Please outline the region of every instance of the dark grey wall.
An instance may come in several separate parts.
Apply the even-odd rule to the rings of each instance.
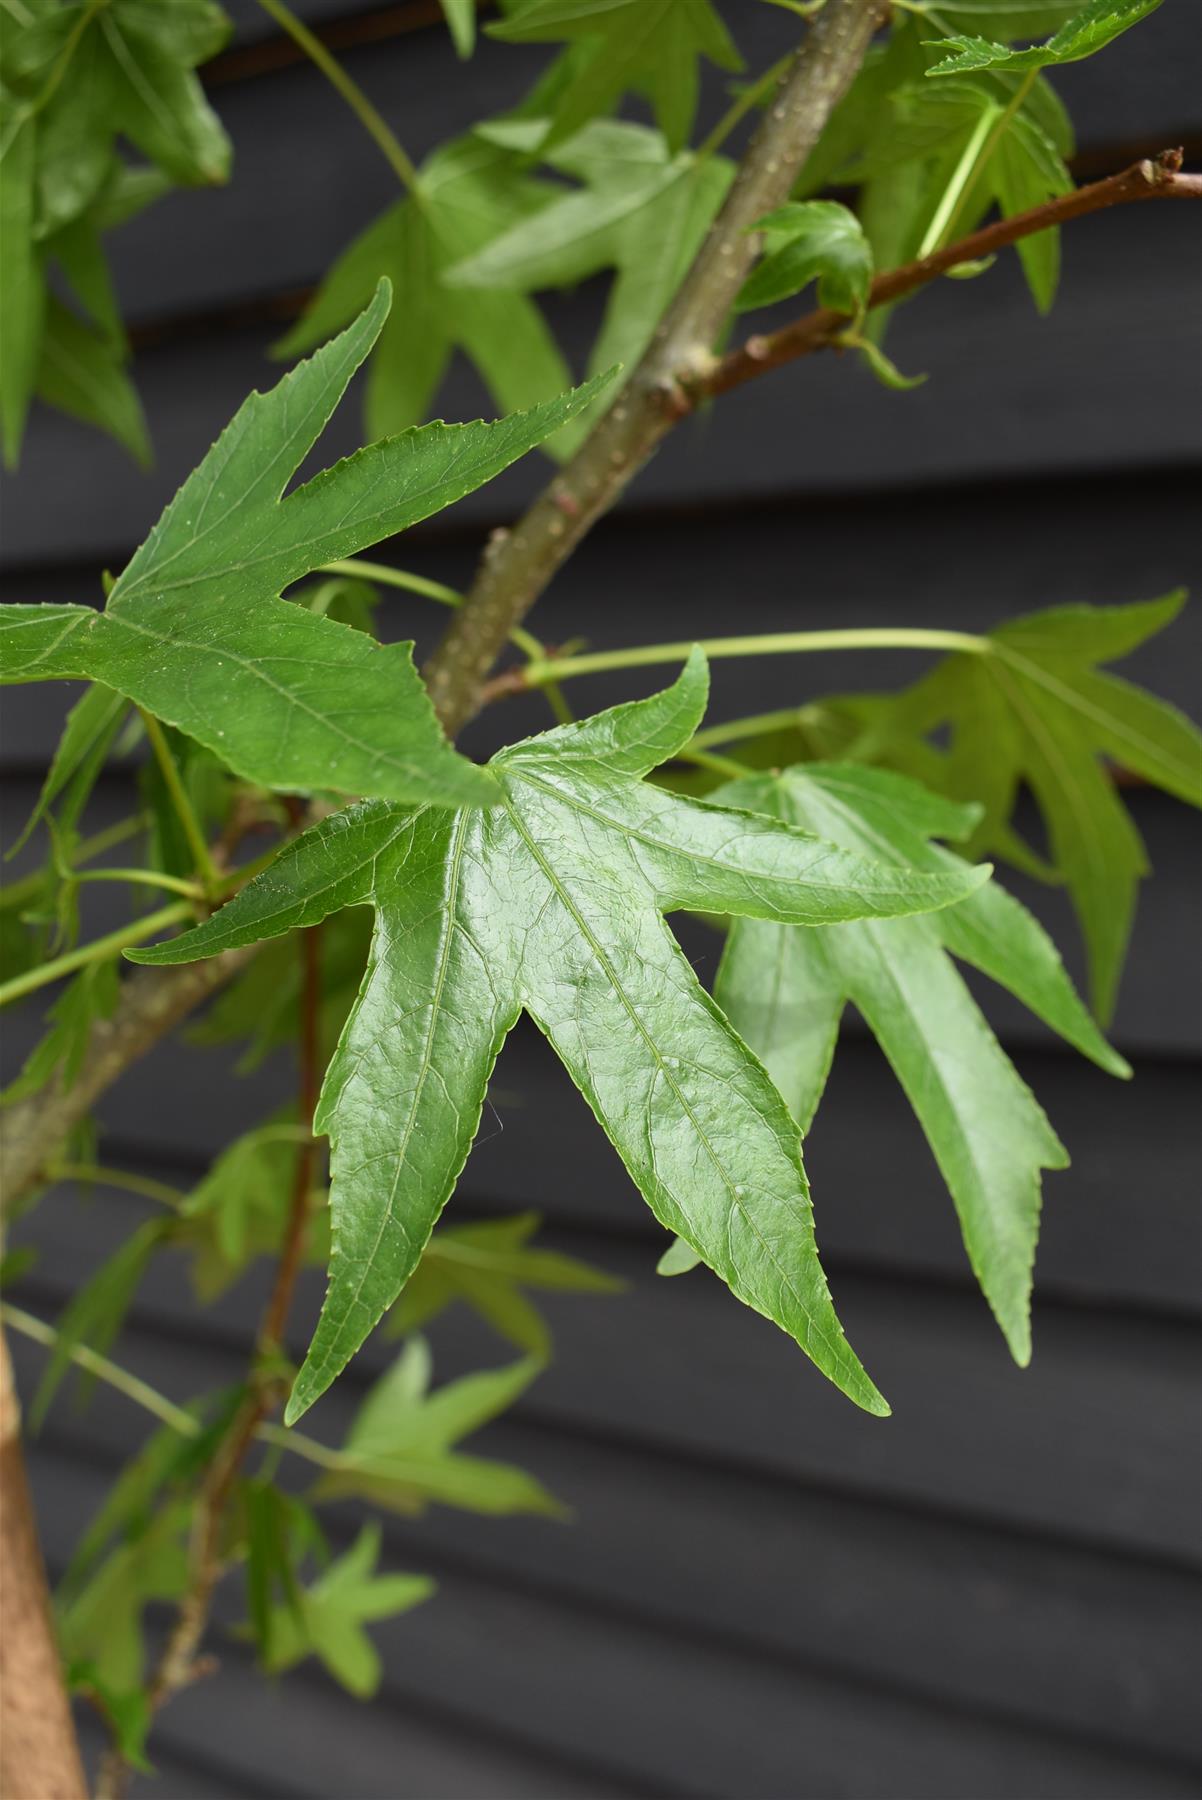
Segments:
[[[1048,1178],[1031,1370],[1015,1371],[968,1274],[951,1210],[918,1130],[876,1050],[852,1027],[807,1150],[825,1254],[847,1328],[896,1405],[884,1426],[843,1403],[780,1335],[701,1276],[664,1284],[652,1274],[661,1236],[538,1035],[518,1030],[497,1071],[495,1124],[473,1154],[454,1210],[460,1216],[539,1206],[555,1241],[627,1276],[628,1296],[553,1306],[558,1362],[480,1449],[530,1466],[575,1508],[575,1522],[481,1521],[446,1512],[387,1528],[387,1561],[438,1576],[436,1602],[379,1633],[388,1669],[381,1699],[364,1709],[309,1669],[269,1687],[230,1644],[219,1673],[164,1714],[148,1795],[411,1800],[607,1800],[620,1795],[885,1800],[1144,1800],[1197,1793],[1199,993],[1197,836],[1182,809],[1139,790],[1131,802],[1153,856],[1116,1030],[1138,1078],[1120,1089],[991,994],[988,1008],[1075,1156],[1071,1172]],[[1006,261],[970,289],[949,282],[898,316],[893,353],[932,379],[915,395],[885,393],[842,362],[816,360],[729,400],[679,434],[539,609],[544,634],[584,631],[600,644],[741,629],[900,620],[974,628],[1041,603],[1146,598],[1199,573],[1198,239],[1179,208],[1151,206],[1084,221],[1068,235],[1061,306],[1040,322]],[[227,194],[178,197],[127,230],[117,256],[122,298],[144,337],[137,367],[159,457],[149,476],[70,422],[39,415],[5,501],[6,596],[45,600],[95,593],[98,567],[117,566],[249,387],[273,378],[262,352],[296,293],[389,196],[387,169],[319,80],[272,41],[248,2],[213,94],[236,140],[236,177]],[[286,1062],[240,1083],[194,1049],[170,1044],[103,1103],[108,1160],[185,1180],[288,1088]],[[1190,0],[1171,0],[1122,50],[1065,76],[1091,171],[1202,131]],[[348,61],[417,153],[507,94],[521,56],[487,46],[465,71],[415,9],[391,8],[373,44],[345,0],[311,0],[307,14],[346,25]],[[234,1379],[261,1285],[252,1278],[201,1319],[170,1263],[143,1291],[119,1354],[167,1391],[184,1395]],[[50,1562],[60,1564],[144,1421],[104,1391],[84,1414],[60,1405],[33,1454]],[[143,1214],[135,1200],[62,1189],[48,1198],[31,1228],[44,1251],[27,1299],[47,1316]],[[896,658],[716,668],[717,712],[794,703],[815,689],[903,680]],[[463,582],[483,536],[540,478],[532,463],[408,539],[398,558],[438,578]],[[62,692],[28,688],[6,701],[6,809],[26,811],[63,714]],[[1197,627],[1188,618],[1131,664],[1132,675],[1199,712]],[[442,1374],[499,1358],[497,1346],[452,1314],[434,1335]],[[321,1408],[315,1428],[335,1434],[382,1358],[370,1348]],[[733,21],[758,64],[791,30],[787,13],[748,6]],[[538,713],[518,705],[475,728],[474,748],[534,727]],[[583,343],[597,297],[591,290],[555,309],[568,343]],[[1060,897],[1016,884],[1072,951],[1074,930]],[[486,404],[462,369],[442,397],[451,418]],[[40,1028],[34,1009],[5,1029],[5,1060],[16,1062]],[[396,632],[433,629],[416,605],[389,611]],[[329,435],[331,454],[357,441],[353,404]],[[298,1349],[320,1295],[311,1281],[295,1311]],[[97,813],[125,806],[123,777],[102,783]],[[699,929],[686,940],[704,974],[716,944]],[[636,689],[580,683],[582,706]]]

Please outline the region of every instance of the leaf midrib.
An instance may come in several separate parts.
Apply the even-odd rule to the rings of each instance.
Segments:
[[[546,860],[504,788],[502,804],[532,857],[596,957],[619,1000],[651,1054],[663,1078],[695,1132],[729,1194],[732,1209],[738,1211],[768,1260],[792,1296],[815,1337],[827,1348],[836,1367],[845,1361],[849,1353],[846,1341],[831,1340],[818,1323],[795,1286],[792,1276],[780,1263],[745,1206],[737,1184],[733,1182],[688,1103],[674,1075],[621,982],[607,954],[552,865]],[[800,1213],[802,1224],[812,1230],[812,1220]],[[789,1208],[797,1216],[795,1204]]]

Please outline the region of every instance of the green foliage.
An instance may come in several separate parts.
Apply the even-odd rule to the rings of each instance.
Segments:
[[[552,401],[571,385],[569,372],[537,307],[520,294],[495,288],[482,291],[453,289],[444,278],[453,265],[547,209],[555,193],[526,170],[518,157],[478,138],[465,138],[436,151],[421,168],[413,194],[395,203],[357,237],[330,270],[301,321],[276,346],[277,355],[291,356],[314,347],[363,309],[382,277],[390,280],[396,297],[371,363],[365,401],[367,432],[372,438],[402,431],[425,418],[456,347],[475,365],[500,408],[525,408]]]
[[[1090,0],[1086,6],[1063,23],[1046,43],[1021,50],[1008,49],[994,40],[978,36],[959,35],[939,41],[932,47],[951,52],[927,72],[936,76],[992,69],[1031,70],[1078,61],[1096,53],[1159,7],[1163,0]]]
[[[1029,1356],[1029,1297],[1043,1173],[1068,1155],[975,1004],[957,963],[988,975],[1104,1071],[1130,1073],[1083,1006],[1042,928],[973,860],[995,854],[1067,889],[1084,928],[1097,1015],[1110,1015],[1145,857],[1115,774],[1202,804],[1202,738],[1177,712],[1103,670],[1175,617],[1180,596],[1133,608],[1067,607],[1002,624],[988,640],[899,628],[896,644],[961,648],[902,694],[847,694],[699,734],[708,681],[699,651],[667,691],[505,748],[482,768],[445,742],[406,642],[377,642],[375,588],[346,557],[437,513],[535,447],[571,457],[611,401],[610,373],[644,358],[733,183],[722,151],[786,66],[754,76],[693,148],[701,64],[734,73],[742,62],[712,0],[503,0],[491,36],[558,50],[528,95],[413,164],[366,96],[280,0],[266,9],[328,76],[385,156],[402,190],[330,268],[279,353],[315,352],[266,395],[252,393],[96,608],[11,605],[0,614],[3,680],[86,679],[18,847],[44,825],[47,861],[0,894],[4,1001],[71,973],[7,1101],[69,1090],[119,1004],[118,948],[195,917],[204,922],[133,960],[160,966],[257,947],[190,1035],[194,1044],[240,1047],[240,1069],[300,1044],[298,1100],[226,1147],[190,1194],[99,1167],[86,1119],[63,1152],[62,1174],[125,1187],[159,1208],[69,1298],[54,1329],[7,1302],[6,1321],[52,1351],[29,1417],[38,1424],[72,1364],[164,1422],[125,1467],[77,1547],[56,1598],[68,1684],[102,1710],[119,1756],[140,1769],[159,1684],[146,1662],[147,1607],[208,1608],[197,1553],[245,1576],[246,1636],[273,1674],[314,1655],[354,1695],[376,1690],[381,1662],[365,1627],[428,1598],[426,1576],[380,1573],[378,1522],[332,1559],[315,1509],[344,1501],[410,1518],[439,1503],[491,1516],[564,1512],[534,1474],[463,1447],[523,1397],[552,1354],[537,1293],[612,1293],[612,1277],[535,1242],[536,1214],[439,1225],[476,1130],[497,1053],[523,1010],[541,1027],[671,1241],[659,1266],[668,1275],[704,1262],[869,1413],[889,1410],[843,1336],[819,1262],[800,1142],[821,1099],[846,1005],[857,1007],[893,1066],[952,1194],[971,1265],[1019,1363]],[[224,181],[230,148],[193,71],[223,43],[227,21],[212,0],[5,0],[0,45],[0,438],[14,462],[34,394],[149,456],[104,240],[169,187]],[[878,36],[786,201],[754,224],[763,248],[730,313],[785,301],[809,286],[847,321],[832,337],[892,388],[915,385],[880,349],[889,309],[869,310],[873,276],[1068,190],[1072,126],[1042,71],[1103,49],[1159,0],[909,0]],[[263,1258],[275,1258],[277,1286],[238,1386],[179,1405],[109,1360],[151,1257],[181,1252],[203,1306]],[[329,1265],[328,1296],[284,1417],[289,1425],[327,1389],[378,1323],[406,1341],[335,1447],[273,1420],[290,1370],[278,1315],[304,1262]],[[435,1387],[423,1330],[458,1304],[521,1356]],[[535,296],[610,278],[579,389]],[[367,448],[308,479],[295,480],[356,370],[366,363]],[[509,633],[562,720],[564,678],[675,652],[552,653],[518,627]],[[424,424],[452,357],[463,355],[506,415],[491,424]],[[83,839],[83,817],[107,759],[140,750],[138,814]],[[595,458],[558,486],[533,535],[532,599],[597,472]],[[713,999],[703,991],[664,918],[686,908],[729,930]],[[77,949],[82,883],[130,883],[134,924]],[[1028,287],[1043,311],[1057,290],[1059,240],[1048,230],[1018,243]],[[474,0],[443,0],[456,53],[474,48]],[[1019,835],[1014,809],[1028,790],[1043,814],[1046,849]],[[331,1190],[307,1124],[314,1086],[329,1061],[313,1128],[332,1143]],[[279,1476],[284,1455],[319,1471],[302,1499]],[[231,874],[245,840],[265,830],[275,848]],[[457,593],[398,571],[396,583],[454,606]],[[840,648],[837,631],[783,635],[797,649]],[[137,837],[138,868],[94,866]],[[139,913],[154,886],[184,898]],[[24,1273],[20,1248],[3,1262],[6,1286]]]
[[[186,1535],[191,1506],[188,1500],[177,1500],[158,1511],[140,1534],[115,1548],[57,1613],[60,1646],[68,1666],[76,1669],[82,1686],[97,1686],[105,1697],[119,1697],[125,1704],[142,1689],[146,1661],[143,1614],[148,1602],[179,1600],[189,1579]]]
[[[1010,824],[1022,788],[1031,791],[1044,818],[1053,868],[1073,899],[1089,956],[1093,1005],[1104,1023],[1113,1012],[1140,879],[1148,870],[1142,841],[1102,758],[1195,806],[1202,805],[1202,736],[1175,708],[1097,666],[1121,658],[1173,621],[1185,600],[1180,591],[1156,602],[1104,609],[1076,605],[1030,615],[994,629],[987,656],[953,656],[881,711],[874,733],[886,760],[905,762],[907,744],[946,727],[951,733],[947,752],[927,760],[922,774],[954,798],[978,802],[982,816],[966,847],[971,855],[996,854],[1038,874],[1041,861]]]
[[[71,709],[35,807],[8,855],[13,855],[23,846],[57,799],[70,789],[65,811],[59,814],[60,829],[75,826],[127,713],[128,704],[124,697],[98,683],[93,683]]]
[[[93,1276],[80,1288],[58,1321],[56,1347],[29,1410],[32,1428],[40,1428],[58,1388],[71,1365],[73,1351],[81,1344],[102,1355],[116,1339],[150,1260],[169,1230],[168,1222],[158,1219],[145,1223],[98,1268]]]
[[[292,939],[267,944],[190,1030],[191,1041],[206,1048],[236,1042],[246,1045],[235,1066],[237,1074],[247,1074],[259,1067],[272,1050],[296,1041],[300,1015],[301,970]],[[319,1036],[325,1057],[331,1054],[359,990],[370,946],[371,932],[370,916],[362,911],[350,910],[325,921],[322,936],[322,990],[319,1014]]]
[[[734,166],[717,154],[674,153],[662,134],[619,120],[594,120],[559,145],[546,146],[546,120],[508,119],[481,128],[481,136],[514,152],[540,155],[555,172],[582,183],[559,194],[446,270],[446,285],[478,296],[498,290],[530,291],[570,287],[606,269],[615,271],[601,325],[590,352],[587,373],[594,377],[619,362],[628,369],[636,365],[729,189]],[[605,402],[604,397],[561,430],[547,447],[565,456],[581,443]]]
[[[527,1212],[513,1217],[439,1229],[432,1233],[417,1267],[388,1316],[389,1330],[403,1335],[425,1327],[457,1301],[466,1305],[509,1342],[530,1355],[546,1361],[551,1353],[551,1337],[545,1321],[522,1290],[527,1289],[557,1292],[616,1293],[624,1286],[619,1280],[572,1257],[529,1246],[540,1222],[537,1213]]]
[[[903,920],[872,920],[807,930],[768,921],[740,920],[732,926],[714,996],[772,1076],[803,1132],[808,1130],[828,1076],[843,1008],[850,1000],[876,1035],[916,1112],[956,1204],[970,1261],[1018,1363],[1030,1359],[1029,1299],[1039,1215],[1041,1167],[1060,1168],[1069,1160],[1047,1120],[994,1036],[950,960],[952,954],[1003,984],[1053,1029],[1113,1075],[1131,1072],[1106,1043],[1077,997],[1049,939],[1029,913],[994,881],[941,912]],[[844,847],[910,869],[947,870],[956,858],[926,841],[931,835],[963,840],[976,824],[980,809],[952,804],[900,777],[847,764],[797,766],[778,776],[750,777],[719,790],[720,799],[781,818]]]
[[[740,311],[768,305],[801,292],[813,280],[817,280],[819,304],[856,316],[864,310],[873,274],[872,249],[857,218],[846,207],[834,202],[790,202],[758,221],[756,229],[764,233],[764,256],[740,291],[735,307]]]
[[[545,149],[565,140],[588,121],[609,111],[623,93],[634,90],[650,98],[657,123],[673,151],[681,149],[689,136],[697,109],[700,59],[705,58],[726,71],[738,71],[743,61],[710,0],[532,0],[509,18],[488,28],[490,36],[517,43],[572,43],[582,51],[560,86],[543,143]]]
[[[370,803],[322,822],[282,853],[271,869],[193,933],[135,957],[156,964],[177,963],[314,923],[345,905],[374,904],[378,927],[367,977],[325,1080],[316,1125],[331,1136],[333,1244],[330,1292],[288,1412],[297,1418],[333,1380],[410,1276],[467,1155],[497,1052],[523,1007],[547,1034],[660,1221],[687,1239],[741,1298],[789,1331],[828,1376],[873,1411],[884,1405],[844,1341],[818,1263],[797,1135],[760,1068],[709,1001],[664,924],[661,913],[680,906],[812,924],[920,911],[961,898],[981,877],[966,869],[921,875],[852,857],[778,822],[707,808],[641,783],[639,778],[686,743],[703,715],[709,683],[699,651],[666,693],[536,737],[492,760],[501,800],[493,811],[408,811]]]
[[[412,662],[411,643],[378,647],[364,635],[279,600],[281,590],[315,568],[400,531],[475,488],[543,439],[594,396],[598,383],[493,425],[433,425],[370,445],[281,499],[285,484],[308,452],[384,323],[390,304],[386,283],[357,322],[263,396],[253,394],[175,498],[111,591],[103,614],[81,605],[6,606],[0,616],[0,679],[14,681],[86,677],[101,680],[214,751],[231,769],[255,782],[296,791],[331,789],[451,803],[488,803],[492,782],[445,744]]]
[[[56,1078],[69,1087],[78,1075],[94,1023],[110,1017],[118,999],[118,979],[114,964],[101,962],[86,967],[62,991],[49,1010],[52,1025],[30,1054],[19,1073],[0,1096],[7,1104],[36,1094]]]
[[[1072,185],[1066,161],[1074,146],[1068,117],[1048,84],[1034,72],[1025,78],[1001,72],[933,83],[924,79],[935,56],[920,21],[909,20],[875,51],[831,119],[805,174],[804,192],[828,183],[858,187],[858,214],[879,269],[903,264],[976,227],[994,204],[1005,218],[1066,192]],[[1054,301],[1059,271],[1059,238],[1054,228],[1020,240],[1017,249],[1032,296],[1044,312]],[[878,337],[886,324],[887,310],[872,314],[872,329]]]
[[[432,1502],[490,1515],[532,1512],[559,1515],[564,1509],[533,1476],[508,1464],[463,1454],[457,1447],[460,1442],[504,1412],[524,1393],[543,1366],[540,1358],[528,1357],[505,1368],[469,1375],[430,1392],[431,1358],[423,1338],[412,1338],[389,1370],[372,1387],[355,1417],[338,1458],[316,1486],[314,1495],[322,1501],[357,1496],[382,1509],[404,1515],[420,1514]]]
[[[38,2],[5,8],[0,39],[0,225],[5,247],[5,305],[0,361],[0,398],[5,460],[15,464],[32,393],[113,435],[142,462],[150,454],[141,409],[125,369],[127,348],[108,275],[101,235],[168,186],[221,184],[229,177],[230,145],[193,71],[224,44],[229,21],[213,0],[170,0],[170,4],[147,4],[145,0],[79,0],[62,4]],[[117,151],[118,137],[148,160],[132,169]],[[74,304],[68,307],[49,287],[53,271],[64,278]]]
[[[190,1255],[192,1284],[201,1303],[208,1304],[225,1291],[256,1258],[280,1250],[291,1203],[298,1145],[307,1135],[294,1125],[278,1121],[252,1130],[228,1145],[184,1203],[171,1238]],[[314,1214],[307,1243],[310,1256],[323,1260],[329,1248],[324,1211]]]
[[[443,11],[458,55],[462,58],[470,57],[474,48],[476,31],[475,0],[442,0]]]
[[[299,1589],[291,1601],[270,1606],[261,1629],[256,1627],[265,1666],[272,1673],[281,1673],[309,1656],[317,1656],[333,1679],[358,1698],[370,1698],[379,1685],[382,1663],[363,1625],[409,1611],[433,1594],[435,1585],[427,1576],[375,1573],[380,1547],[379,1525],[365,1525],[354,1544],[318,1576],[313,1585]]]

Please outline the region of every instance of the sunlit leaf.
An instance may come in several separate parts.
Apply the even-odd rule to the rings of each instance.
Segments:
[[[812,923],[904,914],[952,902],[983,879],[965,866],[929,875],[873,864],[774,821],[690,802],[639,779],[688,740],[703,714],[708,687],[705,659],[695,650],[679,680],[663,693],[507,748],[489,764],[502,796],[497,808],[456,813],[368,804],[329,819],[289,846],[267,871],[201,927],[136,959],[171,964],[310,924],[345,905],[374,905],[378,925],[366,981],[326,1077],[316,1123],[333,1141],[333,1255],[327,1303],[289,1406],[295,1418],[330,1384],[411,1275],[467,1155],[498,1049],[524,1008],[545,1031],[660,1221],[689,1240],[739,1297],[789,1331],[829,1377],[870,1411],[884,1405],[843,1337],[818,1263],[797,1134],[762,1070],[708,999],[662,918],[677,907]]]

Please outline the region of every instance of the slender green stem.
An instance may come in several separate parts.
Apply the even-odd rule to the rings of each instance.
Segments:
[[[271,1421],[264,1421],[258,1426],[256,1434],[259,1439],[268,1444],[293,1453],[327,1470],[338,1470],[347,1468],[349,1459],[339,1452],[293,1428],[286,1428]]]
[[[710,770],[728,779],[741,779],[754,771],[732,759],[711,753],[703,749],[698,749],[695,741],[677,752],[674,760],[685,761]]]
[[[734,742],[776,731],[792,729],[804,729],[805,716],[810,709],[804,706],[799,708],[779,709],[716,725],[695,734],[688,747],[691,753],[703,752],[711,746]]]
[[[412,194],[417,195],[418,177],[415,166],[388,125],[367,97],[316,35],[307,28],[281,0],[259,0],[260,5],[307,55],[353,111],[376,144],[404,187]]]
[[[182,1436],[197,1437],[203,1429],[197,1419],[173,1403],[148,1384],[83,1344],[74,1344],[69,1351],[70,1360],[148,1411]],[[20,1307],[0,1302],[0,1320],[11,1329],[51,1350],[58,1343],[59,1333],[52,1327]]]
[[[542,685],[541,690],[557,723],[562,725],[575,723],[575,715],[557,683],[552,681]]]
[[[919,259],[929,254],[950,238],[967,205],[980,174],[991,158],[1001,138],[1028,95],[1039,71],[1034,69],[1027,71],[1004,108],[989,108],[984,111],[920,247]]]
[[[929,223],[918,252],[919,259],[928,256],[950,233],[952,227],[962,210],[966,194],[976,176],[986,141],[996,118],[1002,110],[991,106],[984,109]]]
[[[462,603],[463,595],[449,586],[408,571],[367,559],[349,558],[335,560],[321,565],[315,572],[356,578],[413,592],[443,604],[456,607]]]
[[[451,607],[461,606],[464,597],[462,593],[446,585],[407,571],[366,559],[350,558],[337,560],[321,565],[316,572],[355,577],[412,592]],[[510,640],[530,658],[541,661],[545,654],[545,645],[530,632],[516,625],[509,634]]]
[[[84,1344],[73,1344],[69,1351],[70,1360],[148,1411],[182,1436],[195,1437],[204,1429],[198,1420],[145,1382]],[[296,1430],[284,1428],[270,1421],[261,1421],[252,1433],[259,1441],[294,1454],[326,1470],[370,1472],[378,1466],[380,1473],[396,1476],[401,1466],[392,1463],[375,1465],[371,1461],[348,1456]],[[10,1302],[0,1302],[0,1321],[13,1330],[51,1350],[58,1344],[60,1334],[54,1327]],[[413,1475],[420,1477],[420,1465],[414,1465]]]
[[[72,865],[74,869],[135,836],[146,826],[147,815],[138,814],[117,822],[84,841],[76,850]],[[5,910],[12,910],[37,897],[46,885],[48,878],[46,869],[38,869],[16,881],[8,884],[0,901]]]
[[[70,31],[44,85],[29,107],[29,113],[35,114],[41,111],[53,96],[61,82],[83,36],[107,0],[90,0],[89,4],[83,9]]]
[[[774,90],[793,60],[791,53],[776,62],[738,96],[696,150],[694,160],[700,164],[716,153],[745,116],[768,95]]]
[[[70,1346],[69,1359],[152,1414],[182,1436],[197,1437],[203,1429],[201,1422],[145,1382],[82,1343]],[[268,1420],[258,1423],[253,1435],[261,1442],[292,1453],[328,1471],[370,1470],[374,1465],[331,1448],[295,1429],[286,1429]],[[55,1349],[61,1335],[54,1327],[10,1302],[0,1302],[0,1321],[13,1330],[48,1349]],[[381,1473],[396,1473],[391,1463]]]
[[[804,653],[877,648],[923,649],[986,655],[991,647],[988,639],[965,633],[933,629],[884,627],[767,634],[699,640],[699,647],[712,659],[784,653]],[[526,686],[537,687],[590,673],[684,661],[695,645],[691,640],[533,661],[521,672]]]
[[[139,706],[139,712],[170,797],[191,850],[196,868],[206,893],[214,892],[219,880],[206,839],[182,780],[161,724],[152,714]]]
[[[205,890],[196,883],[163,873],[131,868],[116,868],[77,874],[72,869],[69,879],[78,883],[117,882],[145,886],[177,893],[194,900],[203,902],[206,897]]]
[[[49,1178],[58,1181],[72,1180],[109,1187],[143,1197],[177,1212],[184,1207],[187,1197],[182,1191],[168,1184],[127,1171],[113,1169],[90,1163],[63,1163],[53,1165],[48,1172]]]
[[[398,1458],[379,1458],[361,1457],[334,1449],[292,1427],[283,1427],[267,1419],[257,1426],[254,1435],[259,1441],[293,1453],[327,1471],[372,1476],[407,1483],[418,1488],[429,1486],[430,1466],[419,1461],[406,1462]]]
[[[0,984],[0,1008],[92,963],[114,956],[127,947],[142,942],[171,925],[195,918],[195,908],[187,902],[180,901],[129,923],[115,931]]]

